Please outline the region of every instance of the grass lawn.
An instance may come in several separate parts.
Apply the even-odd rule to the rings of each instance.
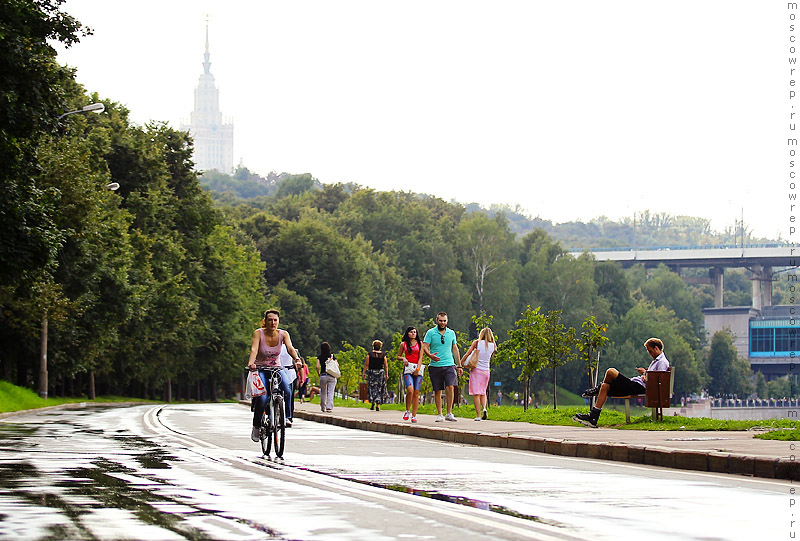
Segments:
[[[154,403],[162,402],[136,398],[112,396],[98,396],[95,400],[91,401],[84,397],[70,397],[66,398],[58,397],[43,399],[39,397],[37,393],[29,389],[16,386],[4,381],[0,380],[0,413],[4,413],[66,404],[86,402],[99,403],[131,402]],[[194,403],[185,401],[175,401],[172,403]],[[233,402],[233,400],[220,400],[217,402]]]
[[[694,418],[675,416],[665,416],[663,421],[653,422],[649,409],[639,408],[641,415],[635,415],[632,410],[631,424],[626,424],[624,411],[616,411],[605,407],[598,426],[626,430],[687,431],[740,431],[756,428],[778,429],[777,430],[756,436],[765,439],[800,440],[800,421],[793,421],[782,419],[751,421],[734,421],[703,418]],[[571,419],[576,412],[589,412],[586,406],[560,406],[554,411],[552,406],[546,407],[532,408],[525,411],[519,406],[495,406],[489,409],[489,420],[524,422],[545,425],[581,426]],[[456,417],[473,419],[475,415],[474,407],[470,405],[453,408]],[[370,404],[358,402],[354,400],[343,400],[336,398],[335,407],[369,408]],[[435,415],[437,411],[432,403],[419,406],[419,413]],[[380,409],[403,412],[406,407],[402,404],[384,404]],[[314,403],[319,403],[316,397]]]

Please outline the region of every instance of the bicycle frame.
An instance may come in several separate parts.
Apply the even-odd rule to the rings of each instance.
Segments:
[[[263,454],[267,457],[274,441],[276,457],[282,457],[285,444],[285,425],[284,402],[283,394],[280,388],[282,367],[259,368],[259,372],[267,373],[267,401],[262,419],[260,438]]]

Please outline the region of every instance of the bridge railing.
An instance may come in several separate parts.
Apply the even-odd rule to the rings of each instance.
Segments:
[[[611,252],[634,251],[662,251],[685,250],[716,249],[731,249],[754,248],[772,248],[789,247],[789,244],[781,243],[760,243],[758,244],[732,245],[708,245],[686,246],[657,246],[635,247],[614,247],[578,249],[570,249],[568,253],[575,253],[579,254],[585,251],[594,252]]]

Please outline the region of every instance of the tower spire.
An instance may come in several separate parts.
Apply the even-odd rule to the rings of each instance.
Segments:
[[[208,26],[209,18],[206,14],[206,34],[205,49],[203,66],[204,68],[204,74],[209,75],[210,73],[210,66],[211,64],[209,60],[210,58],[209,47],[208,30]]]

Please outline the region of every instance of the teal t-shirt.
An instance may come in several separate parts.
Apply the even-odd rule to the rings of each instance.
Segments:
[[[433,327],[427,331],[423,341],[429,344],[431,353],[436,355],[441,359],[438,361],[431,360],[430,366],[437,367],[441,367],[455,365],[452,351],[452,347],[456,342],[456,335],[454,331],[446,327],[444,334],[440,333],[437,327]],[[444,337],[444,343],[442,343],[442,337]]]

